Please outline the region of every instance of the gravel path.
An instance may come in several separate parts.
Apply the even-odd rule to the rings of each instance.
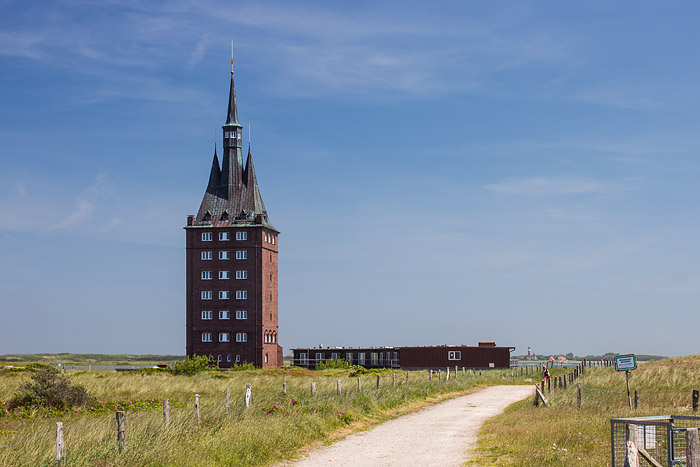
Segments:
[[[522,386],[494,386],[429,407],[384,423],[368,431],[356,433],[332,445],[312,451],[306,458],[288,465],[296,467],[309,467],[332,466],[336,467],[437,466],[444,467],[461,465],[467,458],[465,452],[474,446],[480,425],[487,419],[500,413],[509,405],[533,394],[532,385]]]

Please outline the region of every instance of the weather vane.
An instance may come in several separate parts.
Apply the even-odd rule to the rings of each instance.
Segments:
[[[231,58],[230,62],[231,64],[231,73],[233,76],[234,72],[234,64],[236,64],[236,63],[233,58],[234,58],[234,42],[232,39],[231,46]]]

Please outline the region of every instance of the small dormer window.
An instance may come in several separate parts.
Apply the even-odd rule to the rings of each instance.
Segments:
[[[204,222],[210,223],[211,221],[211,214],[207,211],[204,216],[202,220]]]
[[[229,216],[227,211],[225,211],[222,215],[220,219],[223,222],[228,222],[229,220]]]

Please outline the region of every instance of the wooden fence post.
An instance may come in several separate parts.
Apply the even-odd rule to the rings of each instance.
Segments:
[[[627,449],[626,456],[624,462],[624,467],[640,467],[639,460],[637,445],[637,426],[633,424],[626,425],[626,443]]]
[[[379,388],[380,386],[380,375],[377,375],[376,378],[376,387]]]
[[[686,432],[686,453],[687,467],[700,467],[700,441],[698,432],[698,428],[688,428]]]
[[[635,390],[634,393],[634,410],[637,410],[638,408],[638,402],[639,398],[638,394],[638,390]]]
[[[168,428],[167,427],[169,426],[170,410],[169,403],[169,399],[164,399],[163,403],[163,407],[164,427]]]
[[[551,393],[551,377],[549,378],[547,378],[547,392],[550,393]]]
[[[63,427],[62,422],[56,422],[56,432],[55,455],[55,459],[58,463],[63,464],[65,459],[65,450],[63,436]]]
[[[579,410],[581,407],[581,384],[579,383],[577,383],[577,403]]]
[[[396,386],[396,376],[395,372],[392,372],[392,382],[393,386]]]
[[[244,398],[244,403],[245,407],[250,407],[252,400],[252,388],[250,384],[246,384],[246,388]]]
[[[359,377],[357,378],[357,382],[358,392],[362,391],[361,390],[361,378]]]
[[[438,370],[438,381],[441,381],[441,370]]]
[[[409,382],[409,371],[406,371],[406,384],[410,383]]]
[[[428,370],[429,374],[429,381],[432,381],[432,376],[433,372],[432,370]]]
[[[456,377],[458,373],[458,367],[459,366],[455,365],[454,370],[454,376]]]
[[[201,425],[200,424],[200,405],[199,394],[195,394],[194,407],[195,405],[195,415],[197,426]]]
[[[466,374],[466,370],[464,366],[462,368],[462,375],[464,376]]]
[[[311,395],[315,395],[316,391],[316,382],[312,382],[311,385]]]
[[[450,377],[450,369],[448,366],[446,369],[446,377],[445,381],[449,381]]]
[[[225,410],[227,414],[229,412],[230,402],[230,389],[228,388],[226,389],[225,402]]]
[[[698,410],[698,405],[700,397],[700,391],[696,390],[692,390],[692,408],[693,412],[697,412]]]
[[[283,382],[282,385],[282,390],[283,394],[287,394],[287,386],[286,382]]]
[[[341,379],[338,379],[337,382],[337,394],[338,396],[341,395]]]
[[[125,444],[125,429],[126,431],[125,422],[125,415],[123,411],[116,411],[117,435],[117,439],[119,452],[123,451]]]

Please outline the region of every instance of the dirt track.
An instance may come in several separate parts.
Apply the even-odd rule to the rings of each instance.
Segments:
[[[336,467],[437,466],[443,467],[458,466],[467,459],[467,452],[476,441],[479,428],[486,419],[502,412],[507,406],[532,394],[532,386],[494,386],[429,407],[408,415],[392,420],[367,431],[354,434],[332,445],[311,452],[304,459],[287,465],[297,467]]]

